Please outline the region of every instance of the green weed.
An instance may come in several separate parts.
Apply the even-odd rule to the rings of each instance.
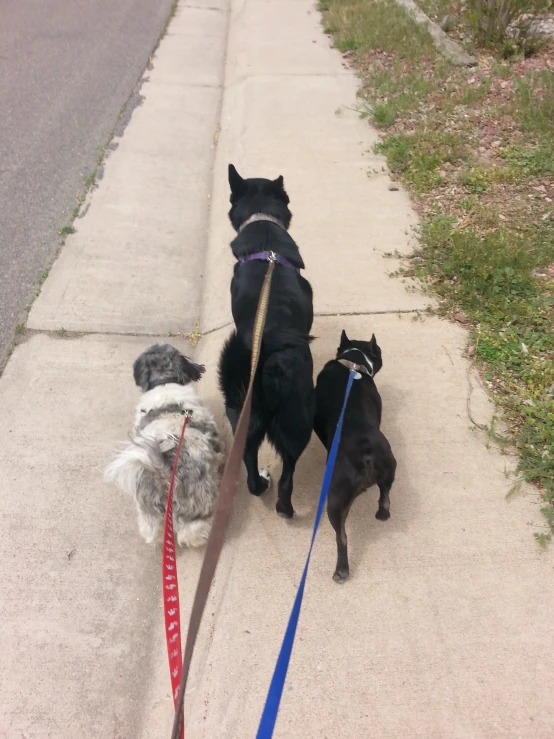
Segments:
[[[379,48],[385,51],[396,51],[401,47],[404,59],[420,60],[436,54],[430,35],[427,31],[414,21],[407,11],[392,0],[323,0],[318,6],[325,14],[325,27],[335,29],[335,43],[337,48],[342,51],[370,48]]]
[[[409,136],[403,133],[386,136],[375,147],[376,152],[385,154],[390,168],[393,172],[403,174],[407,182],[411,183],[418,193],[426,192],[443,183],[440,173],[441,166],[448,162],[452,164],[465,155],[467,141],[461,136],[455,133],[427,129]]]

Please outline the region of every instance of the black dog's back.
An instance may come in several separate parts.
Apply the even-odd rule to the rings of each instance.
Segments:
[[[330,448],[343,403],[349,373],[347,368],[333,359],[325,365],[317,378],[316,391],[316,414],[314,422],[314,429],[319,438],[326,448]],[[353,382],[347,406],[345,412],[344,427],[348,430],[348,436],[353,436],[361,442],[369,428],[379,430],[381,421],[382,403],[379,393],[373,380],[365,377],[363,385],[358,379]],[[347,435],[345,431],[342,438],[345,439]]]
[[[349,573],[345,524],[352,502],[365,490],[375,484],[379,485],[380,493],[379,507],[376,517],[381,520],[389,519],[389,493],[395,477],[396,462],[389,443],[380,429],[382,404],[373,376],[381,368],[381,352],[373,336],[372,342],[350,342],[344,332],[336,357],[364,371],[359,379],[354,379],[346,408],[340,444],[329,491],[327,508],[330,521],[336,533],[338,554],[334,580],[343,583]],[[350,370],[339,361],[333,360],[326,364],[316,380],[316,412],[314,420],[314,430],[326,449],[330,450],[344,400]]]
[[[296,271],[276,264],[273,274],[264,333],[264,339],[267,350],[298,346],[308,341],[313,319],[312,290],[308,281]],[[246,344],[250,346],[255,315],[262,286],[268,267],[267,261],[253,261],[243,265],[239,263],[235,264],[231,287],[231,302],[233,318],[238,331]],[[234,255],[238,258],[255,252],[272,251],[280,254],[300,268],[304,266],[295,243],[286,231],[273,223],[259,222],[251,225],[234,239],[231,245]]]

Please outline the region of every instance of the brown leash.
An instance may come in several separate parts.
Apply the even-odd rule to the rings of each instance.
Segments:
[[[208,539],[190,616],[184,655],[178,701],[176,707],[171,739],[178,739],[183,723],[185,691],[194,649],[203,614],[224,541],[229,522],[241,467],[250,417],[253,386],[260,353],[261,344],[266,318],[272,277],[276,262],[270,259],[268,269],[262,287],[253,328],[251,370],[248,389],[235,433],[231,449],[222,476],[217,504],[213,515],[211,531]]]

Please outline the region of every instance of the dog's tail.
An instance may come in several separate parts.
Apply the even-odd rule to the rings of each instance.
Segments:
[[[170,450],[164,450],[154,438],[136,437],[130,441],[119,454],[107,467],[104,474],[104,481],[115,484],[123,491],[134,497],[140,485],[143,474],[149,472],[156,476],[162,476],[167,463],[162,452]],[[174,445],[172,438],[169,447]]]

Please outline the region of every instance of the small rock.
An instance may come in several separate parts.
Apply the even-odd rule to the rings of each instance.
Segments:
[[[453,14],[449,14],[444,16],[439,25],[442,30],[447,33],[453,30],[458,24],[458,16]]]
[[[397,185],[393,182],[391,183],[390,183],[388,187],[389,191],[398,191],[399,189],[398,185]]]
[[[467,317],[465,313],[461,311],[459,311],[454,314],[454,319],[458,322],[464,324],[468,321]]]
[[[446,171],[443,169],[442,168],[439,172],[440,177],[443,179],[447,178],[446,177]]]
[[[466,351],[466,355],[469,359],[470,358],[475,354],[475,347],[473,346],[468,346]]]
[[[500,220],[505,221],[507,220],[506,216],[502,215],[504,214],[499,214],[499,216],[498,216]]]
[[[493,148],[497,148],[501,146],[501,141],[499,140],[491,142],[491,147]]]

